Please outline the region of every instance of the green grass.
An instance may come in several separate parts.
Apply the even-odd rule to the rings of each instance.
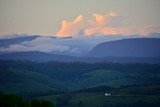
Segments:
[[[107,85],[115,87],[118,87],[122,85],[134,84],[135,82],[136,81],[132,79],[126,80],[128,79],[124,77],[130,76],[134,77],[138,75],[137,73],[133,73],[123,72],[111,70],[96,70],[88,73],[86,73],[82,76],[88,77],[84,79],[80,82],[83,83],[88,86],[91,86],[99,84],[102,85]]]
[[[9,69],[9,71],[6,71],[13,77],[13,81],[8,81],[3,84],[1,84],[0,89],[5,92],[12,93],[13,93],[13,92],[17,94],[22,93],[29,92],[27,93],[33,92],[31,93],[36,92],[46,92],[51,90],[55,90],[54,87],[58,87],[58,84],[57,86],[55,85],[59,83],[53,79],[50,79],[50,77],[37,72],[31,71],[20,69]]]
[[[40,63],[25,61],[0,61],[0,91],[8,92],[9,93],[21,93],[20,95],[24,93],[24,94],[28,93],[29,95],[35,92],[36,94],[42,92],[49,94],[53,92],[50,91],[73,91],[87,88],[91,87],[95,87],[101,85],[106,85],[112,87],[116,87],[138,84],[136,85],[153,84],[159,84],[160,82],[160,66],[155,64],[154,65],[150,64],[126,64],[104,63],[98,63],[94,64],[84,63],[68,63],[52,62]],[[127,92],[126,90],[123,91]]]
[[[81,102],[83,103],[83,107],[103,107],[104,105],[108,107],[117,107],[117,105],[127,105],[131,106],[135,105],[139,106],[141,104],[146,106],[152,107],[151,105],[155,105],[153,107],[157,107],[160,106],[160,94],[158,94],[158,89],[156,92],[156,93],[145,95],[142,93],[143,94],[128,94],[128,92],[135,90],[136,90],[137,86],[132,86],[134,87],[128,87],[121,89],[116,89],[108,93],[114,93],[116,92],[118,94],[113,94],[110,96],[104,96],[105,92],[84,92],[74,93],[70,93],[71,99],[69,99],[69,103],[70,103],[69,107],[77,107],[78,103]],[[47,100],[55,103],[56,105],[57,103],[57,98],[60,97],[65,96],[61,94],[57,95],[55,95],[39,97],[37,98],[40,99]],[[160,88],[160,86],[159,85],[155,85],[153,86],[142,86],[141,89],[143,90],[139,90],[139,93],[142,91],[150,92]]]
[[[118,104],[130,104],[130,105],[134,104],[138,102],[150,103],[150,104],[154,103],[158,103],[160,100],[160,96],[156,95],[131,95],[127,94],[108,96],[109,97],[105,96],[104,97],[104,93],[80,93],[76,94],[72,94],[72,99],[69,100],[70,104],[71,107],[73,106],[77,107],[76,106],[80,101],[83,102],[84,107],[103,107],[103,105],[107,105],[110,106],[108,105],[116,106]],[[41,97],[38,99],[49,100],[47,101],[55,102],[56,105],[56,98],[62,95],[55,95],[57,96],[52,95],[54,96],[49,96]]]

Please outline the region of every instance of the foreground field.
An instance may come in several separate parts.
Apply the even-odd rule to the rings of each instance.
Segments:
[[[111,90],[111,91],[107,93],[111,93],[111,96],[105,96],[105,92],[96,92],[96,89],[95,92],[76,92],[55,95],[43,96],[37,98],[50,101],[56,104],[56,107],[159,107],[160,105],[160,96],[159,92],[160,86],[143,86],[138,88],[141,90],[137,91],[137,90],[138,87],[133,86],[135,87],[130,87],[118,89]],[[142,92],[145,91],[145,93]],[[155,91],[156,90],[158,91]],[[138,94],[139,93],[141,94]]]

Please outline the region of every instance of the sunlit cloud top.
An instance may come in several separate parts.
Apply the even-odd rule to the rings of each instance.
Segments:
[[[148,25],[134,26],[130,26],[124,27],[123,24],[120,26],[114,26],[113,23],[122,23],[120,22],[126,20],[122,18],[118,15],[119,14],[115,12],[111,12],[107,14],[102,15],[104,14],[93,13],[91,18],[89,19],[87,19],[82,15],[77,16],[74,20],[70,21],[66,20],[63,20],[62,23],[60,30],[56,33],[56,36],[63,37],[65,37],[73,35],[78,35],[79,33],[83,33],[85,35],[89,36],[95,34],[112,35],[119,35],[117,34],[128,35],[137,34],[146,35],[152,32],[160,31],[160,26],[156,25]],[[119,19],[118,21],[116,20]]]

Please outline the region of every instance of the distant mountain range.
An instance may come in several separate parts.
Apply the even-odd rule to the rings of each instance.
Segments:
[[[30,36],[20,37],[8,39],[0,39],[0,47],[9,47],[11,45],[20,43],[26,41],[30,41],[35,39],[41,36],[35,35],[34,36]]]
[[[94,49],[87,54],[87,57],[160,57],[160,39],[150,38],[135,38],[133,39],[126,39],[114,41],[106,42],[98,44]]]
[[[8,53],[2,54],[0,55],[0,59],[5,60],[20,60],[24,61],[26,60],[30,61],[43,62],[54,61],[65,62],[69,62],[74,60],[76,58],[69,56],[63,55],[51,54],[42,52],[32,51],[30,52],[20,52]]]
[[[27,60],[39,62],[57,61],[62,62],[82,62],[93,63],[102,62],[127,63],[160,63],[160,39],[158,38],[160,34],[155,33],[157,34],[153,34],[147,38],[134,38],[138,36],[134,36],[130,37],[129,36],[124,39],[123,40],[124,36],[118,36],[114,37],[110,36],[106,37],[99,36],[87,37],[77,37],[63,38],[51,37],[35,35],[28,36],[24,35],[20,36],[16,36],[13,38],[0,39],[0,59],[3,60]],[[154,38],[149,38],[151,37],[156,37]]]
[[[89,52],[97,45],[101,43],[106,42],[118,40],[122,39],[145,38],[160,38],[160,34],[158,33],[153,33],[144,37],[143,35],[130,35],[126,36],[122,35],[105,35],[95,34],[91,36],[81,35],[75,35],[71,37],[66,38],[51,36],[33,35],[23,34],[17,35],[19,34],[4,35],[0,35],[0,54],[6,53],[21,52],[36,51],[43,52],[47,53],[54,54],[64,55],[81,57],[86,55]]]
[[[13,53],[8,53],[0,54],[0,60],[15,60],[26,61],[43,62],[55,61],[58,62],[77,62],[94,63],[100,63],[98,62],[103,63],[150,63],[155,64],[155,63],[159,64],[160,62],[160,57],[101,57],[97,58],[91,57],[76,57],[64,55],[52,54],[41,52],[15,52]]]

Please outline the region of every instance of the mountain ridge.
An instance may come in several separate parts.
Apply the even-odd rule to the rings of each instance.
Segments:
[[[123,39],[114,41],[104,42],[97,45],[85,56],[89,57],[159,57],[160,55],[160,39],[154,38],[133,38],[131,39]]]

